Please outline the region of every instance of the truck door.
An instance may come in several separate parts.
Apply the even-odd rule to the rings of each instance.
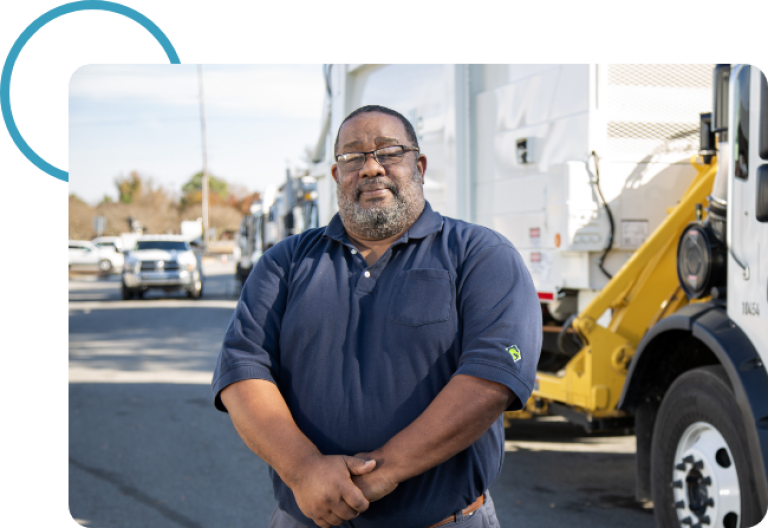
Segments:
[[[728,313],[730,318],[743,329],[761,355],[764,362],[768,361],[768,221],[760,221],[757,216],[758,182],[762,173],[768,175],[768,89],[765,75],[754,66],[744,65],[734,68],[731,78],[731,115],[730,119],[731,163],[729,183],[731,200],[728,215],[730,252],[728,259]]]

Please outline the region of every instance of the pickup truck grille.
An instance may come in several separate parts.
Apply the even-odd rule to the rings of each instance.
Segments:
[[[141,266],[141,271],[179,271],[179,265],[177,261],[169,260],[171,261],[142,261]]]

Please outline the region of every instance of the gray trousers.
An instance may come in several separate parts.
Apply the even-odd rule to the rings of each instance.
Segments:
[[[492,499],[488,491],[485,491],[485,503],[479,508],[469,515],[463,516],[459,511],[454,522],[445,524],[440,528],[451,528],[455,527],[466,528],[499,528],[499,524]],[[312,527],[299,522],[282,510],[276,507],[271,517],[269,524],[269,528],[310,528]],[[340,527],[345,528],[354,528],[354,520],[343,523]],[[419,526],[401,526],[398,528],[428,528]]]

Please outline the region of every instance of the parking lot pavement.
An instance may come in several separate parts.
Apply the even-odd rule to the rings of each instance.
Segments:
[[[267,466],[242,443],[226,414],[213,409],[210,390],[211,376],[222,339],[237,298],[233,263],[207,258],[203,263],[206,279],[202,300],[190,300],[180,293],[152,292],[142,300],[122,301],[119,278],[71,277],[70,282],[69,498],[71,515],[81,524],[90,528],[175,527],[266,527],[274,502]],[[514,421],[507,431],[506,456],[500,477],[491,489],[502,527],[594,527],[651,528],[654,524],[650,509],[634,501],[634,438],[629,436],[588,436],[581,429],[556,418],[534,421]]]
[[[70,278],[69,354],[69,451],[70,513],[83,526],[104,528],[181,526],[188,527],[231,527],[262,526],[274,507],[267,466],[249,451],[237,435],[227,415],[213,409],[210,387],[211,377],[223,335],[236,302],[233,264],[207,258],[203,264],[206,278],[202,300],[190,300],[182,293],[150,292],[141,300],[122,301],[119,277],[74,277]]]
[[[652,503],[640,503],[635,500],[635,436],[604,434],[587,434],[580,426],[571,424],[559,417],[547,417],[535,420],[513,420],[506,432],[505,459],[501,476],[491,489],[502,526],[534,526],[543,528],[568,526],[579,527],[584,526],[654,528]]]

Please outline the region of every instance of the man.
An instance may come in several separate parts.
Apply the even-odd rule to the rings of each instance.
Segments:
[[[244,442],[270,466],[277,503],[270,528],[321,526],[422,528],[458,522],[467,528],[498,525],[487,488],[499,476],[504,450],[502,411],[521,408],[531,393],[541,344],[541,317],[537,295],[520,255],[506,239],[488,229],[441,216],[424,201],[423,186],[427,160],[420,152],[414,128],[402,115],[384,107],[370,106],[357,109],[341,124],[336,140],[333,174],[340,211],[325,228],[314,229],[282,241],[262,256],[249,276],[227,332],[214,376],[213,389],[216,408],[228,412]]]

